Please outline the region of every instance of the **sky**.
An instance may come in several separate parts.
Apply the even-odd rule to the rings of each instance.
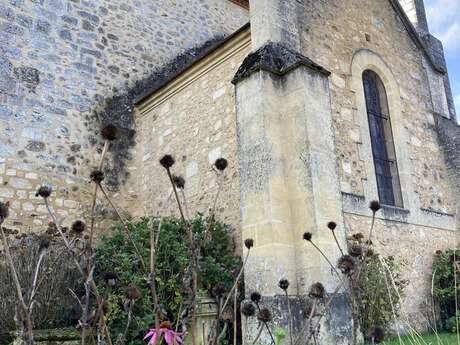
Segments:
[[[451,84],[457,112],[457,119],[460,119],[460,0],[425,0],[425,4],[429,26],[431,33],[443,42],[447,62]]]

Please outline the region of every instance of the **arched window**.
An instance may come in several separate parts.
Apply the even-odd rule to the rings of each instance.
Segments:
[[[372,150],[380,202],[385,205],[403,207],[403,203],[399,176],[392,131],[388,104],[386,91],[382,81],[376,73],[370,70],[366,70],[363,74],[363,80],[367,111],[371,140]]]

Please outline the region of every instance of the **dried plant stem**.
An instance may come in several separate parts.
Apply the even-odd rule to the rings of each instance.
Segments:
[[[187,202],[185,193],[184,189],[180,189],[180,190],[182,197],[184,205],[185,213],[185,217],[186,215],[187,219],[190,219],[190,215]]]
[[[334,271],[345,288],[347,288],[347,286],[344,281],[341,275],[329,259],[319,247],[313,241],[309,241],[313,246],[321,255],[328,263],[333,271]]]
[[[369,232],[368,240],[366,245],[366,249],[364,253],[364,258],[366,258],[368,254],[369,250],[371,246],[372,241],[372,237],[375,224],[376,214],[376,212],[373,212],[370,229]]]
[[[276,344],[276,342],[271,330],[267,322],[262,322],[270,336],[271,340],[273,344]],[[256,305],[258,309],[259,313],[261,310],[259,303],[256,303]]]
[[[289,329],[290,345],[291,345],[295,344],[293,342],[293,320],[290,302],[289,296],[286,288],[285,293],[286,301],[288,309],[288,325]]]
[[[213,219],[214,218],[218,200],[221,192],[222,190],[224,178],[224,174],[222,173],[217,172],[218,180],[218,187],[213,203],[211,208],[210,215]]]
[[[155,324],[156,334],[159,334],[160,324],[159,319],[160,321],[160,310],[157,292],[155,279],[156,273],[156,242],[154,228],[152,225],[150,233],[150,288],[154,304]],[[160,217],[158,225],[158,233],[160,232],[162,224],[162,220]],[[157,337],[155,341],[154,345],[156,345],[159,337]]]
[[[255,345],[259,339],[262,333],[262,332],[264,325],[265,324],[261,324],[259,328],[258,333],[253,342],[253,345]]]
[[[341,247],[337,238],[334,230],[332,230],[332,233],[335,241],[337,245],[339,250],[341,253],[341,255],[344,255],[344,252]]]
[[[227,305],[230,300],[235,289],[236,289],[240,279],[244,271],[244,269],[247,263],[250,253],[250,251],[252,250],[248,249],[245,259],[232,287],[221,309],[221,313],[224,311]]]
[[[197,256],[193,231],[191,226],[185,217],[182,206],[173,177],[171,173],[170,168],[167,168],[166,171],[172,187],[174,192],[175,198],[177,203],[181,218],[185,226],[186,226],[189,238],[190,262],[192,274],[192,294],[191,317],[191,327],[192,345],[196,345],[196,326],[197,328],[196,319],[196,298],[198,287],[198,273]]]
[[[32,285],[29,301],[29,313],[30,317],[32,316],[33,308],[35,304],[35,301],[36,293],[38,289],[38,283],[37,285],[38,280],[38,276],[40,271],[41,265],[46,254],[46,250],[42,250],[39,255],[39,258],[36,266],[34,275]]]
[[[23,320],[21,320],[24,324],[25,328],[23,331],[23,337],[26,345],[34,345],[33,326],[29,312],[28,308],[25,302],[22,294],[22,290],[14,263],[11,254],[9,244],[2,226],[5,218],[0,218],[0,231],[5,254],[13,278],[13,282],[15,287],[20,309],[22,310],[22,316]]]
[[[130,231],[129,230],[128,225],[111,199],[108,194],[104,187],[100,184],[99,183],[99,187],[108,202],[113,209],[118,218],[122,224],[129,241],[130,241],[131,245],[132,245],[136,255],[140,262],[144,271],[146,271],[146,267],[145,263],[135,242],[131,235]]]
[[[437,327],[437,319],[435,307],[434,288],[434,282],[437,271],[437,270],[436,266],[433,271],[431,283],[431,303],[432,309],[434,330],[436,334],[438,334]]]

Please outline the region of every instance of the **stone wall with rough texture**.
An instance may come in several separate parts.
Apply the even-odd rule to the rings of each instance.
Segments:
[[[446,177],[446,167],[445,158],[440,148],[432,109],[430,93],[423,63],[424,56],[411,39],[402,23],[388,1],[369,0],[364,7],[361,0],[348,0],[346,1],[307,1],[306,9],[301,19],[302,31],[302,41],[304,54],[332,72],[331,81],[332,103],[334,119],[334,128],[340,168],[342,191],[363,196],[363,180],[373,178],[367,175],[363,160],[359,153],[362,142],[359,125],[356,118],[356,96],[350,87],[352,58],[357,50],[364,48],[372,51],[379,55],[397,79],[401,100],[402,115],[409,140],[407,144],[411,166],[411,178],[415,183],[414,190],[409,192],[419,195],[421,208],[455,214],[455,199]]]
[[[139,133],[136,151],[139,158],[139,195],[144,214],[178,215],[178,210],[166,172],[159,164],[159,159],[166,153],[174,156],[176,163],[172,169],[175,174],[185,177],[185,193],[189,214],[192,215],[196,212],[207,214],[214,203],[219,183],[223,183],[216,206],[216,214],[219,219],[238,228],[240,223],[239,184],[234,87],[230,82],[243,60],[248,55],[250,47],[247,46],[225,61],[205,72],[183,88],[179,86],[178,91],[171,94],[165,102],[147,110],[136,119],[136,127]],[[224,172],[224,177],[221,181],[213,168],[215,160],[222,157],[228,160],[229,166]],[[236,231],[237,252],[241,250],[240,232]],[[216,62],[211,60],[209,67]]]
[[[40,183],[47,182],[55,186],[56,196],[50,201],[63,216],[82,207],[79,203],[86,193],[90,165],[94,164],[96,151],[100,151],[99,127],[101,123],[112,122],[122,127],[122,137],[110,149],[111,168],[106,180],[114,191],[128,178],[134,134],[132,117],[133,100],[159,81],[169,71],[174,70],[240,27],[247,21],[247,11],[229,1],[215,0],[165,0],[159,1],[119,0],[0,0],[0,139],[0,200],[11,200],[13,213],[9,222],[19,227],[38,226],[45,222],[41,202],[34,199],[33,192]]]

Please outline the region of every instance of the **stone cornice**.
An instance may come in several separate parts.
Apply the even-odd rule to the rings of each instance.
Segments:
[[[263,70],[279,76],[284,75],[290,71],[300,66],[304,66],[327,76],[329,76],[330,72],[303,55],[288,48],[278,43],[268,42],[268,43],[255,52],[252,53],[246,57],[233,79],[232,82],[234,84],[256,72]]]

